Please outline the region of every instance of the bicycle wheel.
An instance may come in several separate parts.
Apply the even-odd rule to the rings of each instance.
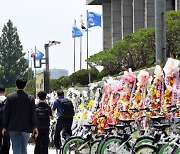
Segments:
[[[97,152],[99,143],[102,142],[100,140],[96,140],[92,143],[90,151],[90,154],[99,154]]]
[[[70,137],[64,145],[63,148],[63,154],[77,154],[75,153],[82,154],[89,154],[90,150],[90,147],[87,141],[86,141],[81,137],[71,137],[71,139]]]
[[[173,154],[180,154],[180,148],[176,148],[173,152]]]
[[[97,154],[101,154],[101,150],[103,145],[105,142],[104,140],[101,140],[97,148]]]
[[[145,145],[146,144],[138,146],[135,150],[136,154],[157,154],[157,148],[156,147],[152,145],[147,145],[149,144]]]
[[[123,139],[119,137],[111,137],[107,139],[103,145],[101,149],[101,154],[130,154],[132,153],[130,149],[128,148],[127,143],[123,144]]]
[[[155,139],[153,137],[147,136],[143,136],[139,138],[138,138],[135,143],[134,146],[135,147],[137,147],[144,144],[148,144],[153,145],[153,142],[155,142]]]
[[[173,145],[169,145],[168,143],[166,144],[164,144],[159,151],[159,154],[172,154],[173,150],[174,150],[174,146]]]

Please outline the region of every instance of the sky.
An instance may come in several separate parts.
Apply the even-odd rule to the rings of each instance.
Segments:
[[[72,27],[74,23],[74,19],[76,19],[76,24],[80,29],[80,15],[82,15],[82,18],[86,26],[86,14],[87,10],[90,12],[102,13],[102,5],[86,5],[86,0],[1,0],[0,11],[0,34],[2,34],[2,30],[3,26],[7,23],[9,19],[13,22],[13,26],[17,27],[17,31],[19,35],[20,40],[23,46],[23,52],[27,52],[35,49],[36,45],[36,48],[43,53],[45,53],[44,44],[48,43],[49,40],[54,41],[60,41],[61,43],[54,46],[49,46],[49,65],[50,69],[64,69],[68,70],[70,76],[74,71],[74,40],[72,37]],[[102,31],[102,27],[94,27],[91,28],[88,36],[89,55],[90,56],[103,50]],[[87,56],[87,48],[86,33],[82,38],[82,68],[86,70],[86,64],[85,60]],[[80,68],[80,38],[76,38],[75,49],[76,54],[75,67],[75,71],[78,71]],[[45,66],[42,67],[45,68]]]

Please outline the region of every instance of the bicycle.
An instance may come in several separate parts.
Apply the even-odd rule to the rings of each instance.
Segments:
[[[95,143],[94,145],[94,140],[96,140],[95,136],[96,135],[91,132],[93,131],[92,127],[96,127],[96,125],[91,124],[87,124],[83,126],[87,128],[87,131],[85,131],[83,136],[78,136],[70,137],[65,143],[62,149],[62,154],[69,154],[73,153],[77,154],[75,153],[82,154],[94,154],[94,148],[95,150],[97,149],[93,147],[97,145]]]
[[[136,154],[144,154],[142,153],[148,154],[146,153],[153,154],[180,154],[180,136],[178,133],[177,135],[173,134],[172,134],[168,136],[167,135],[165,132],[164,134],[166,128],[170,127],[170,125],[166,124],[157,124],[159,125],[154,125],[154,127],[164,133],[161,134],[158,134],[156,137],[156,144],[154,145],[147,144],[141,145],[135,149]]]
[[[132,119],[119,120],[124,124],[116,124],[115,126],[117,129],[118,134],[107,138],[106,138],[105,142],[102,147],[101,152],[101,154],[118,153],[136,153],[135,150],[140,145],[149,143],[152,144],[155,140],[153,137],[149,136],[140,136],[140,134],[141,130],[135,129],[133,133],[132,127],[133,128],[137,128],[138,118],[136,120]],[[164,118],[161,116],[151,118],[155,121],[160,121]],[[147,135],[150,132],[147,128],[144,133],[145,134]],[[129,124],[133,122],[134,123],[133,127]],[[149,110],[147,109],[141,109],[141,111],[144,110]],[[147,116],[143,116],[142,118],[146,117]],[[121,130],[121,133],[118,131]],[[151,127],[148,128],[151,129]],[[129,131],[126,130],[129,129]],[[131,135],[128,134],[131,133]],[[137,109],[136,111],[138,111]]]

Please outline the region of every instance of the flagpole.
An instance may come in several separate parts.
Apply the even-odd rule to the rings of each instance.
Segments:
[[[82,68],[82,35],[80,38],[80,71]]]
[[[34,68],[35,70],[35,95],[37,91],[36,88],[36,67]],[[34,60],[34,64],[36,64],[36,45],[35,48],[35,55],[33,56]]]
[[[74,73],[75,71],[75,37],[74,39]]]
[[[80,36],[80,71],[82,68],[82,36]],[[81,27],[82,29],[83,20],[82,19],[82,15],[80,15]]]
[[[31,71],[30,75],[30,79],[33,79],[33,74],[31,73],[33,73],[32,69],[33,71],[32,66],[33,68],[32,63],[32,59],[31,57],[30,64]],[[30,54],[30,56],[31,56],[31,55]]]
[[[88,9],[87,12],[87,61],[88,59],[88,25],[89,27],[88,22]],[[87,71],[88,69],[88,60],[87,62]]]
[[[87,65],[88,79],[90,84],[91,82],[91,75],[88,69],[88,59],[89,55],[88,57],[89,51],[88,45],[89,47],[88,40],[88,32],[89,32],[88,28],[89,24],[88,19],[88,9],[87,12]]]
[[[29,75],[30,77],[29,68],[29,59],[30,61],[29,54],[29,50],[28,53],[28,80],[30,79]]]
[[[34,58],[34,65],[36,62],[35,63],[36,59],[36,45],[35,48],[35,55],[33,56]],[[36,66],[35,68],[35,80],[36,78]]]

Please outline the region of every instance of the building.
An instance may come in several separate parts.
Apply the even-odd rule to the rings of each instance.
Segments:
[[[44,72],[42,72],[36,75],[36,93],[38,93],[40,91],[44,91]]]
[[[104,50],[112,47],[112,45],[116,43],[117,40],[119,40],[123,39],[124,35],[135,32],[136,31],[141,28],[152,27],[156,26],[155,25],[155,0],[86,0],[87,5],[102,5],[103,15],[103,46]],[[180,8],[180,0],[166,0],[166,9],[167,11],[172,10],[179,10]]]

